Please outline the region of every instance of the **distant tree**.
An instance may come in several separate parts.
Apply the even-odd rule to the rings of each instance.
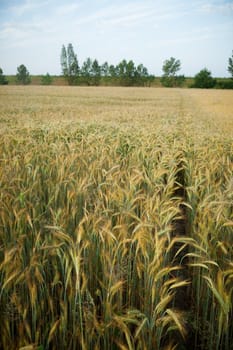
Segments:
[[[113,78],[117,77],[118,74],[117,69],[114,65],[111,64],[109,67],[109,74],[111,78]]]
[[[148,76],[144,85],[149,86],[150,88],[151,84],[155,81],[155,76],[151,74],[149,75]]]
[[[119,80],[120,85],[127,86],[143,86],[148,81],[148,77],[149,77],[147,68],[140,64],[136,67],[135,64],[132,60],[127,61],[124,59],[117,65],[115,69],[115,73],[117,76]]]
[[[97,59],[93,59],[95,60],[92,62],[91,72],[92,80],[92,84],[97,86],[98,85],[100,84],[101,74],[101,66],[99,64]]]
[[[232,55],[228,60],[228,71],[231,75],[232,80],[233,78],[233,52],[232,50]]]
[[[149,86],[154,79],[154,77],[148,74],[148,69],[141,64],[140,63],[137,67],[132,60],[126,61],[128,60],[123,59],[117,66],[109,65],[107,61],[100,65],[97,59],[92,60],[89,56],[84,62],[79,70],[77,58],[74,52],[71,43],[68,47],[67,50],[63,44],[61,54],[61,62],[62,72],[64,76],[70,84],[93,85],[97,86],[101,84],[113,85],[134,86]],[[44,84],[47,82],[47,77],[45,77]]]
[[[69,43],[67,48],[63,45],[62,47],[60,61],[61,59],[61,63],[62,73],[69,85],[73,85],[77,84],[77,82],[79,74],[79,67],[78,63],[77,56],[74,51],[73,47],[71,43]]]
[[[61,54],[60,58],[62,73],[65,78],[68,78],[68,66],[67,55],[67,51],[64,45],[63,45],[61,50]]]
[[[220,78],[216,80],[216,83],[215,87],[219,89],[233,89],[233,79],[231,78]]]
[[[113,65],[106,65],[106,62],[104,68],[108,69],[105,71],[108,75],[109,81],[113,84],[124,86],[141,86],[150,85],[150,83],[154,78],[154,76],[152,80],[152,76],[149,76],[147,68],[140,64],[137,67],[135,64],[132,60],[126,61],[128,60],[124,59],[115,66]],[[103,70],[103,65],[102,67],[102,72]]]
[[[120,84],[121,85],[126,85],[125,80],[126,75],[126,71],[127,61],[124,59],[116,65],[115,70],[115,74],[117,77]]]
[[[107,61],[103,63],[100,68],[101,76],[101,83],[106,84],[110,84],[108,83],[112,84],[112,83],[111,79],[112,80],[110,76],[109,65]]]
[[[18,67],[17,68],[16,81],[21,84],[28,85],[26,84],[30,84],[31,80],[30,74],[29,73],[25,65],[22,64]]]
[[[41,84],[44,85],[51,85],[53,80],[53,79],[48,72],[47,74],[41,77]]]
[[[137,85],[141,85],[143,86],[147,84],[148,84],[149,80],[149,76],[147,68],[142,65],[144,64],[139,64],[136,69],[136,74],[135,72],[136,77],[136,81]]]
[[[82,82],[83,83],[89,86],[90,85],[92,84],[92,67],[93,63],[90,57],[88,57],[83,63],[81,68],[81,72]]]
[[[116,72],[119,78],[120,84],[121,85],[126,86],[130,86],[134,84],[135,72],[135,66],[133,61],[131,60],[127,62],[124,58],[117,66],[116,68]]]
[[[119,83],[118,71],[117,66],[115,66],[112,64],[110,64],[108,68],[108,73],[109,81],[111,85],[118,85]]]
[[[99,64],[97,59],[92,60],[89,56],[83,63],[83,64],[81,68],[81,83],[89,86],[92,85],[98,86],[100,84],[101,76],[101,71],[102,67]]]
[[[104,62],[101,66],[101,75],[104,77],[108,77],[109,75],[109,66],[108,62]]]
[[[117,66],[115,66],[112,64],[110,64],[109,69],[109,76],[111,80],[111,84],[114,83],[112,84],[117,84],[118,82],[118,70]]]
[[[168,87],[181,86],[184,80],[184,76],[177,76],[177,72],[181,69],[181,62],[173,57],[172,57],[169,59],[164,61],[162,69],[164,73],[163,74],[161,78],[161,81],[162,85]]]
[[[136,85],[137,81],[137,73],[135,65],[133,61],[131,60],[127,62],[126,63],[125,80],[125,84],[129,86]]]
[[[0,67],[0,85],[7,85],[8,83],[8,82],[5,77],[5,75],[3,75],[3,71]]]
[[[162,67],[164,74],[165,74],[169,76],[175,76],[177,72],[181,69],[181,64],[180,60],[174,59],[176,58],[172,57],[169,59],[164,61],[163,68]]]
[[[216,80],[211,76],[211,72],[206,68],[205,68],[200,71],[200,72],[196,74],[194,78],[194,82],[193,87],[200,88],[212,88],[215,86],[216,82]]]

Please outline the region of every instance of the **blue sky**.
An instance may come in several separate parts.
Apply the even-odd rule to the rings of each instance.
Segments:
[[[229,76],[227,71],[228,59],[231,55],[233,48],[233,1],[207,0],[84,0],[0,0],[0,66],[5,74],[15,74],[18,66],[24,63],[31,74],[60,74],[60,55],[62,44],[72,43],[80,64],[88,57],[97,58],[100,64],[106,61],[112,64],[116,64],[124,58],[128,60],[132,59],[136,64],[143,63],[153,75],[161,75],[164,60],[172,56],[181,60],[181,73],[191,77],[206,66],[211,71],[213,76]]]

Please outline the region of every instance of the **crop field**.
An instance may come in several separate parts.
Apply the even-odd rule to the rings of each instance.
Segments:
[[[233,108],[233,91],[213,90],[145,88],[6,86],[0,88],[0,350],[54,350],[58,349],[107,350],[184,350],[228,350],[233,349]]]

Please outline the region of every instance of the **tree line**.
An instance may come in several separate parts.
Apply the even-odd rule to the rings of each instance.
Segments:
[[[78,60],[71,43],[66,48],[63,44],[61,52],[61,65],[62,73],[69,85],[85,85],[92,86],[90,85],[98,86],[101,82],[106,84],[128,86],[149,86],[154,77],[148,73],[147,68],[141,64],[137,65],[131,60],[128,61],[124,59],[117,65],[109,64],[107,61],[100,65],[97,59],[91,59],[89,56],[80,67]]]
[[[155,78],[154,75],[149,74],[148,69],[142,64],[137,65],[131,60],[128,61],[124,59],[116,65],[110,64],[107,61],[100,65],[98,61],[99,60],[88,57],[80,67],[75,50],[70,42],[66,48],[63,44],[61,51],[60,59],[62,75],[68,85],[82,85],[91,86],[106,85],[129,86],[151,86]],[[232,55],[228,60],[228,65],[227,69],[232,79],[225,79],[222,81],[218,81],[212,77],[211,72],[206,68],[204,68],[194,76],[193,83],[189,87],[204,88],[211,88],[215,87],[220,88],[228,88],[233,89],[233,50]],[[181,68],[181,60],[171,57],[164,61],[162,68],[163,74],[160,79],[161,84],[165,87],[179,87],[183,85],[185,81],[185,76],[177,74]],[[21,64],[17,69],[16,79],[16,83],[25,85],[31,83],[31,76],[25,65]],[[47,74],[41,77],[41,85],[52,85],[53,79],[48,72]],[[9,84],[3,73],[2,69],[0,67],[0,85]]]
[[[69,85],[96,85],[105,84],[127,86],[150,86],[155,77],[148,73],[148,69],[141,64],[136,66],[132,60],[128,61],[124,59],[120,63],[115,66],[106,62],[100,66],[97,59],[87,58],[80,68],[76,54],[71,43],[70,42],[66,48],[63,44],[61,52],[61,63],[62,73]],[[185,80],[185,75],[177,75],[181,68],[181,61],[172,57],[164,61],[162,69],[163,70],[163,74],[160,80],[162,85],[166,87],[179,87],[183,85]],[[207,68],[203,68],[200,72],[195,75],[194,82],[190,87],[203,88],[211,88],[215,87],[224,88],[233,88],[233,81],[226,81],[218,86],[217,80],[212,77],[211,73]],[[232,56],[228,59],[228,70],[233,80],[233,51]]]

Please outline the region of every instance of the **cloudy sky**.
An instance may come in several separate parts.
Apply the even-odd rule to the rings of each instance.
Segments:
[[[106,61],[115,65],[124,58],[128,60],[132,59],[136,64],[143,63],[153,75],[161,75],[163,61],[172,56],[181,60],[182,66],[182,73],[189,77],[195,74],[201,69],[207,67],[214,76],[229,76],[227,71],[228,59],[231,55],[233,48],[233,0],[224,1],[220,0],[64,0],[0,0],[0,66],[5,74],[15,74],[18,66],[24,63],[31,74],[60,74],[60,54],[62,45],[72,43],[80,64],[88,57],[97,58],[100,64]]]

